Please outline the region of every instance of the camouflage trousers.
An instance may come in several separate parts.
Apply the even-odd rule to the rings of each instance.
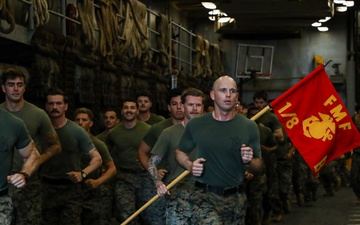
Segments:
[[[192,215],[193,213],[191,205],[189,201],[192,190],[194,186],[194,182],[188,182],[184,183],[178,183],[174,188],[170,190],[170,196],[166,196],[166,225],[189,225],[194,224],[192,220]]]
[[[256,176],[251,180],[247,181],[246,186],[246,193],[248,201],[249,207],[247,208],[246,215],[246,224],[253,225],[262,223],[261,222],[261,217],[262,207],[263,197],[266,192],[266,178],[265,174],[260,176]]]
[[[145,204],[153,197],[156,195],[156,188],[148,172],[147,171],[140,173],[125,173],[117,174],[115,181],[115,216],[118,222],[122,222],[131,216],[134,212]],[[140,218],[135,218],[128,224],[160,225],[165,225],[165,198],[160,198],[148,207],[140,214]]]
[[[221,196],[195,187],[193,191],[190,196],[190,202],[192,206],[194,223],[192,224],[203,225],[244,225],[245,221],[246,209],[248,205],[246,195],[245,193],[240,193],[227,196]]]
[[[37,175],[35,173],[27,182],[25,188],[17,188],[12,185],[9,188],[9,194],[12,199],[14,207],[14,220],[13,225],[39,225],[41,222],[41,207],[42,203],[41,190],[41,183]]]
[[[0,198],[0,224],[3,225],[11,225],[13,217],[12,213],[13,211],[13,206],[11,198],[9,195],[5,195],[1,197]]]
[[[81,225],[82,198],[82,189],[81,184],[57,185],[42,183],[43,196],[42,217],[42,225],[62,225],[66,224],[77,225]]]
[[[110,183],[102,184],[102,185],[95,189],[88,190],[84,187],[82,210],[81,219],[83,225],[107,225],[111,224],[111,220],[113,205],[113,189]]]

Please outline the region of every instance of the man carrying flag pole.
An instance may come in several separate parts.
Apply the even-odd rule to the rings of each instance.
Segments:
[[[276,99],[271,104],[273,110],[283,125],[286,132],[311,169],[314,176],[328,163],[343,154],[360,145],[360,135],[354,124],[348,112],[328,77],[323,66],[319,66],[312,72],[291,88]]]
[[[327,75],[322,64],[295,85],[269,104],[283,125],[286,132],[312,171],[313,175],[317,175],[321,168],[339,156],[360,145],[360,135],[349,114]],[[255,120],[267,111],[271,109],[267,106],[251,119]],[[185,173],[177,178],[175,182],[168,186],[168,190],[189,173]],[[145,208],[156,200],[156,196],[141,208]],[[140,212],[135,212],[123,225],[124,225]]]

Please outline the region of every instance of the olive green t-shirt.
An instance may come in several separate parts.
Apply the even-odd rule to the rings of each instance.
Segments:
[[[122,122],[111,130],[109,132],[106,139],[106,143],[109,149],[111,155],[113,159],[118,172],[121,172],[121,169],[137,171],[143,169],[138,162],[137,153],[139,146],[144,137],[149,130],[151,126],[141,121],[137,121],[136,125],[132,128],[129,129],[125,127],[125,123]]]
[[[95,147],[90,138],[87,132],[81,127],[77,124],[70,120],[67,120],[66,124],[62,127],[58,129],[55,129],[59,138],[62,148],[61,153],[57,155],[43,163],[41,172],[44,177],[55,179],[65,179],[69,178],[66,173],[73,171],[81,171],[80,158],[82,154],[88,154],[90,150],[94,149]]]
[[[48,116],[45,111],[30,103],[25,101],[23,108],[16,112],[11,112],[7,110],[4,103],[0,104],[0,108],[23,120],[29,133],[35,144],[40,154],[43,150],[47,148],[46,141],[49,137],[55,133],[55,131]],[[13,166],[12,171],[19,171],[22,167],[23,163],[23,159],[19,153],[15,150]]]
[[[185,169],[177,163],[175,156],[175,151],[177,147],[179,141],[185,129],[182,123],[179,123],[164,129],[155,145],[150,153],[160,157],[168,162],[168,164],[165,168],[168,172],[165,177],[164,182],[168,184],[180,175]],[[191,161],[195,159],[195,151],[192,151],[190,157]]]
[[[89,134],[91,140],[97,150],[101,156],[102,160],[102,164],[103,166],[109,162],[113,161],[111,156],[105,143],[100,140],[96,137],[91,134]],[[86,168],[91,160],[90,156],[87,154],[82,154],[81,159],[81,169],[82,169]],[[89,179],[95,179],[99,178],[102,167],[100,167],[100,168],[87,175],[88,180]]]
[[[237,186],[243,183],[245,169],[241,155],[241,148],[243,144],[252,148],[254,158],[261,158],[259,130],[257,124],[243,116],[235,114],[234,118],[228,121],[219,121],[214,119],[211,112],[192,119],[188,123],[177,147],[185,153],[189,153],[195,149],[196,151],[196,158],[203,158],[207,161],[204,164],[204,169],[203,174],[199,177],[195,177],[196,181],[214,186],[226,188]]]
[[[21,149],[27,146],[31,142],[31,138],[27,130],[23,121],[17,118],[6,111],[0,109],[0,170],[0,191],[4,190],[8,187],[7,176],[10,175],[12,162],[13,162],[14,148]]]
[[[150,125],[153,125],[158,123],[166,119],[162,116],[152,113],[150,113],[150,116],[148,120],[147,121],[143,121],[146,123]]]

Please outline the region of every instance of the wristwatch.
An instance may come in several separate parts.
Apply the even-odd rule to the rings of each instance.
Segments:
[[[83,171],[81,171],[82,180],[83,178],[84,180],[87,176],[87,174]]]

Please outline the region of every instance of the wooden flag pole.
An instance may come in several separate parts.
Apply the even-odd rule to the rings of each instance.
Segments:
[[[121,225],[125,225],[127,224],[138,215],[155,201],[160,197],[157,195],[156,195],[151,199],[134,213],[127,219],[122,223],[121,224]],[[188,170],[185,170],[184,172],[175,179],[168,185],[166,186],[167,188],[167,190],[169,190],[181,180],[185,177],[190,173]]]
[[[264,108],[259,112],[250,119],[254,121],[256,120],[260,117],[266,112],[272,108],[268,105],[269,106],[267,106]]]
[[[157,195],[156,195],[151,199],[134,213],[127,219],[122,223],[121,224],[121,225],[125,225],[127,224],[149,206],[160,197]],[[189,171],[185,170],[184,172],[175,179],[167,186],[166,186],[168,191],[169,190],[181,180],[185,177],[190,173]],[[263,115],[266,111],[270,110],[270,106],[267,106],[251,118],[251,120],[255,121],[256,120]]]

